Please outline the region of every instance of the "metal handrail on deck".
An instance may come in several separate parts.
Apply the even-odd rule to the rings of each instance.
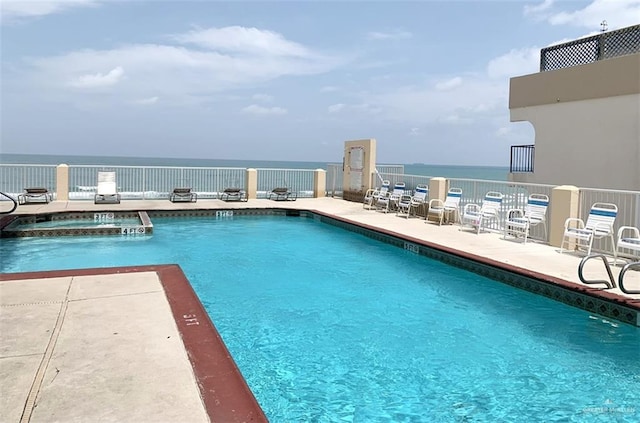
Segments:
[[[606,257],[604,254],[592,254],[583,258],[580,263],[578,269],[578,274],[579,278],[583,283],[588,284],[604,284],[608,287],[605,289],[610,289],[616,287],[615,279],[612,272]],[[605,266],[609,279],[610,280],[588,280],[584,278],[583,271],[584,266],[586,262],[594,258],[601,258]]]
[[[634,290],[626,289],[624,286],[624,277],[627,271],[632,268],[636,268],[640,269],[640,261],[636,262],[629,263],[623,267],[619,274],[618,283],[620,289],[623,293],[630,294],[640,294],[640,290]]]
[[[15,211],[18,205],[17,201],[12,197],[10,195],[3,193],[5,192],[0,192],[0,196],[1,195],[7,198],[13,202],[13,205],[11,209],[7,211],[0,211],[0,215],[3,214],[10,214],[14,211]]]

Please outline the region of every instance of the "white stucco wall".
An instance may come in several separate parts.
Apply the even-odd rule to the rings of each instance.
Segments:
[[[519,175],[518,181],[524,179],[528,182],[561,185],[567,184],[582,187],[631,190],[640,191],[640,95],[634,94],[596,99],[518,108],[511,110],[511,121],[527,120],[532,124],[535,130],[535,166],[533,174]]]

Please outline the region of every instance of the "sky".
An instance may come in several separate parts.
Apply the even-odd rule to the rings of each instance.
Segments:
[[[534,144],[535,133],[529,122],[510,122],[508,104],[510,78],[539,72],[540,48],[599,33],[605,20],[609,31],[640,23],[640,0],[559,1],[555,0],[453,1],[282,1],[60,0],[56,1],[0,0],[1,59],[0,148],[1,153],[340,162],[346,140],[376,138],[378,163],[508,166],[511,145]]]

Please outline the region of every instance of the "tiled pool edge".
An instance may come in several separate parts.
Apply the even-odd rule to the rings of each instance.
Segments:
[[[44,213],[29,215],[14,216],[14,219],[8,219],[0,221],[0,237],[4,238],[25,237],[81,236],[150,235],[153,231],[153,226],[146,211],[112,211],[108,212],[66,212]],[[88,226],[71,228],[54,228],[20,229],[21,224],[36,223],[38,216],[48,216],[49,220],[55,221],[72,220],[86,220]],[[90,226],[99,222],[108,222],[108,214],[111,219],[120,218],[137,218],[141,224],[126,227],[116,226]],[[101,219],[100,215],[105,215],[105,219]]]
[[[317,210],[307,212],[318,216],[321,222],[333,225],[410,251],[490,278],[503,283],[591,312],[625,323],[640,327],[640,301],[628,298],[600,289],[588,287],[540,273],[532,271],[426,241],[332,215]]]
[[[269,422],[231,356],[218,332],[186,277],[178,265],[158,265],[47,271],[6,274],[0,273],[0,282],[30,279],[42,279],[123,273],[155,272],[160,280],[193,371],[207,415],[212,422]]]

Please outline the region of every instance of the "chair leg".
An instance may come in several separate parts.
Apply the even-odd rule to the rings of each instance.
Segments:
[[[614,266],[617,262],[617,250],[613,234],[610,234],[609,236],[611,240],[612,249],[614,258]]]
[[[588,246],[587,255],[590,255],[591,253],[592,245],[594,238],[592,234],[589,239]]]

